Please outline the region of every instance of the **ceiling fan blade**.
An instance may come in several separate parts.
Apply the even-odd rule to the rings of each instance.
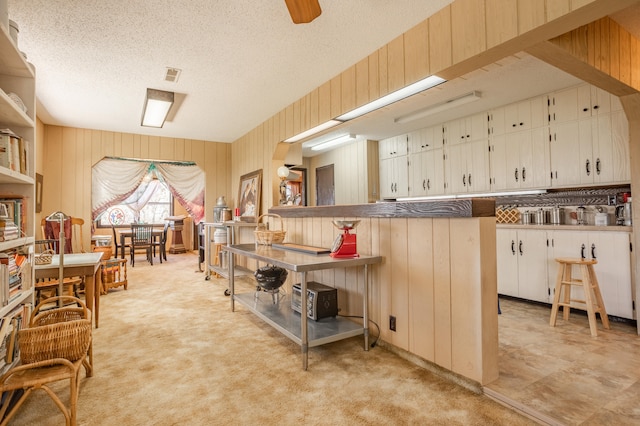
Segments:
[[[308,23],[312,21],[322,13],[318,0],[285,0],[288,9],[292,19],[295,24]]]

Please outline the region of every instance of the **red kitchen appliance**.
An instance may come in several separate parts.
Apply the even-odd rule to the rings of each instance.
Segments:
[[[343,233],[337,236],[332,246],[330,256],[336,258],[354,258],[359,257],[357,250],[357,245],[356,234],[352,234],[349,232],[359,224],[360,220],[334,220],[333,225],[337,228],[343,231]]]

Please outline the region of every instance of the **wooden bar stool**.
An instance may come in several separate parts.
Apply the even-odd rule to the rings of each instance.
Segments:
[[[596,313],[599,313],[604,329],[610,329],[609,322],[593,265],[598,261],[594,259],[570,258],[556,258],[555,260],[558,264],[558,270],[555,291],[550,320],[550,326],[555,326],[559,308],[561,305],[563,308],[563,319],[568,322],[572,302],[578,303],[583,305],[587,312],[592,337],[597,335]],[[571,298],[571,286],[581,286],[584,290],[585,300]],[[579,267],[581,275],[580,279],[572,277],[572,266],[575,265]],[[561,297],[562,290],[564,291]]]

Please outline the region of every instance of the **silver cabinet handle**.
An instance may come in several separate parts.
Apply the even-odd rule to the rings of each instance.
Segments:
[[[592,244],[591,249],[591,255],[592,259],[597,259],[596,253],[595,252],[596,248],[595,244]]]
[[[584,259],[586,258],[585,254],[585,250],[586,248],[584,244],[582,244],[581,247],[581,258]]]
[[[522,169],[522,181],[525,182],[526,180],[526,169],[524,166]]]
[[[519,252],[522,257],[523,254],[523,243],[521,239],[519,242]]]
[[[518,168],[516,168],[514,173],[515,181],[518,182],[519,178]]]
[[[601,172],[601,163],[599,158],[597,158],[596,163],[596,172],[599,176]]]
[[[590,167],[590,163],[589,159],[587,159],[585,165],[586,172],[587,176],[589,176],[591,171]]]
[[[513,239],[511,242],[511,247],[512,255],[515,255],[516,254],[515,249],[515,242]]]

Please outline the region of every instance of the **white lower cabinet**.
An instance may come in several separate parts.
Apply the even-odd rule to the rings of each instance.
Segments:
[[[548,265],[549,274],[548,278],[552,292],[555,287],[557,268],[555,257],[572,257],[595,258],[598,262],[594,267],[607,313],[614,316],[630,319],[634,319],[631,277],[631,258],[629,234],[625,232],[596,231],[592,232],[578,231],[551,231],[549,235],[550,253]],[[584,298],[581,288],[574,288],[577,298]],[[579,272],[574,270],[575,277]]]
[[[498,229],[496,234],[498,274],[497,279],[498,293],[505,295],[543,302],[549,302],[549,291],[547,277],[547,241],[546,232],[539,230],[509,229]]]

